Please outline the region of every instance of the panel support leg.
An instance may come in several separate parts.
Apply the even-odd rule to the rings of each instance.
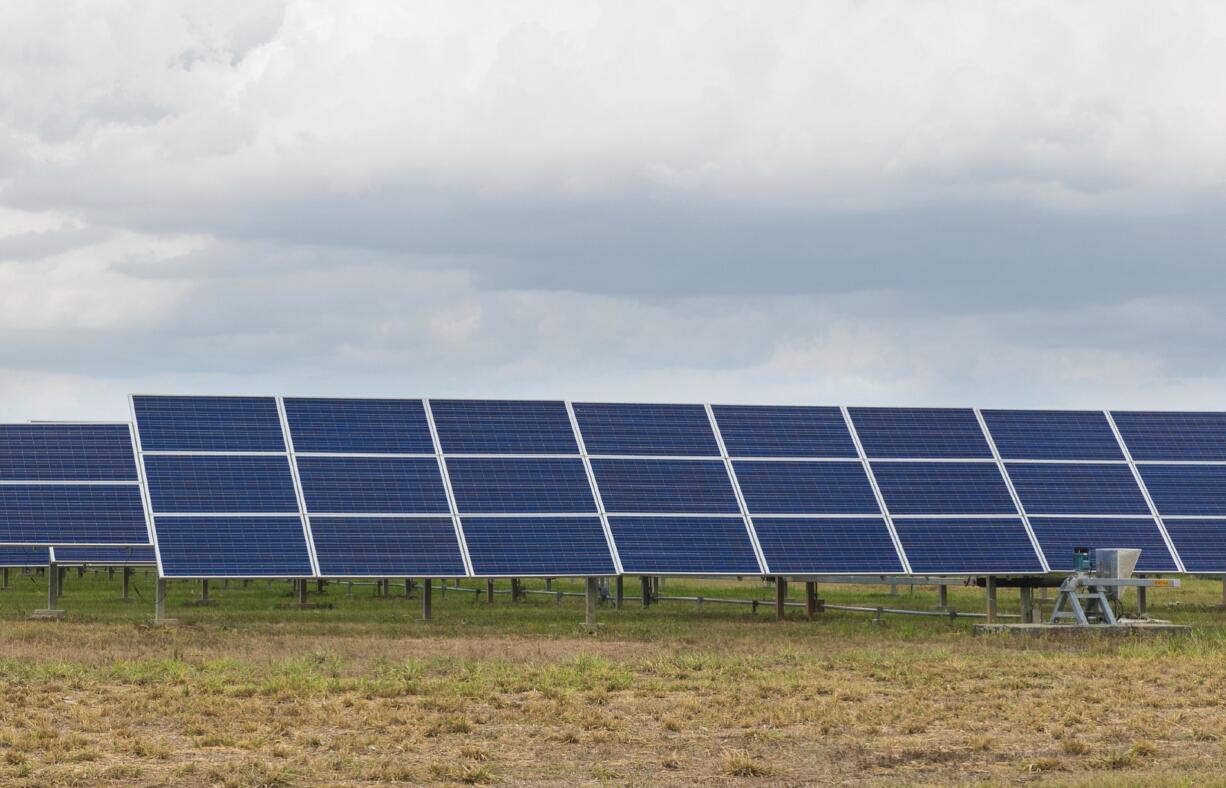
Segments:
[[[2,581],[2,590],[8,590],[10,586],[10,571],[8,567],[4,567],[2,571],[3,578]]]
[[[623,576],[619,575],[615,579],[615,605],[616,609],[622,609],[624,602],[624,580]]]
[[[511,602],[517,602],[520,600],[521,592],[521,584],[519,578],[511,578]]]
[[[1138,618],[1148,618],[1147,605],[1147,588],[1144,586],[1139,586],[1136,588],[1137,594],[1137,600]]]
[[[649,607],[652,601],[650,578],[647,576],[641,576],[640,581],[641,587],[642,605],[644,608]]]
[[[948,586],[943,583],[938,586],[938,594],[939,598],[938,605],[942,610],[948,609]]]
[[[299,606],[304,606],[307,604],[308,594],[307,580],[302,579],[297,582],[297,598]]]
[[[422,578],[422,606],[423,620],[428,621],[432,618],[432,578]]]
[[[58,584],[58,596],[62,596],[64,592],[64,585],[67,572],[67,567],[59,567],[57,572]]]
[[[413,580],[410,578],[404,578],[404,587],[405,595],[406,599],[410,598],[412,593],[414,589]]]
[[[594,632],[597,626],[596,621],[596,613],[598,601],[600,596],[598,579],[594,577],[587,577],[585,581],[585,628],[590,632]]]
[[[173,619],[167,619],[166,614],[167,582],[164,578],[157,578],[155,582],[155,598],[154,625],[173,625],[178,622]]]
[[[1226,576],[1223,576],[1222,583],[1222,591],[1221,606],[1226,608]]]
[[[201,581],[201,597],[200,602],[204,605],[208,606],[210,602],[209,593],[209,579],[205,579]]]
[[[990,624],[995,622],[997,606],[996,579],[992,575],[986,578],[986,594],[987,598],[986,605],[986,622]]]
[[[47,609],[48,613],[53,613],[59,611],[59,597],[62,590],[62,569],[54,563],[50,565],[48,575],[48,602]]]
[[[545,578],[545,591],[552,591],[553,578]]]
[[[132,574],[132,567],[123,567],[122,572],[122,601],[127,602],[131,602],[130,591],[130,586]]]
[[[816,583],[812,581],[805,581],[805,593],[806,613],[807,617],[811,620],[815,618],[817,610],[817,596]]]
[[[494,601],[494,579],[488,579],[486,585],[486,603],[492,605]]]
[[[783,620],[785,616],[785,604],[787,597],[787,582],[785,578],[780,577],[776,579],[776,616],[778,620]]]
[[[1034,614],[1032,590],[1029,586],[1021,586],[1019,588],[1021,623],[1034,623]]]

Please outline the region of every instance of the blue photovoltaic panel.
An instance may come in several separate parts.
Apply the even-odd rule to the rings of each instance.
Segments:
[[[44,544],[147,544],[149,540],[140,488],[135,485],[15,485],[0,485],[0,542]]]
[[[464,458],[450,457],[445,461],[459,512],[468,514],[523,513],[593,513],[597,510],[582,460],[565,458]]]
[[[198,456],[146,455],[144,459],[147,483],[153,511],[159,513],[298,513],[299,507],[287,458],[274,456]]]
[[[138,477],[130,430],[126,424],[0,424],[0,480],[33,481],[136,481]]]
[[[611,575],[616,571],[601,522],[598,517],[514,517],[510,518],[464,517],[462,524],[475,575],[488,577],[543,576],[584,576]]]
[[[574,403],[573,407],[588,455],[720,456],[720,451],[704,405],[671,405]]]
[[[609,517],[610,526],[624,572],[630,574],[691,574],[756,575],[762,572],[743,519],[739,517]]]
[[[996,464],[968,462],[913,463],[908,462],[874,462],[871,467],[891,515],[922,514],[944,515],[963,514],[1017,514],[1012,498]]]
[[[1226,515],[1226,466],[1214,465],[1201,466],[1191,465],[1145,465],[1137,466],[1146,487],[1160,515],[1175,516],[1182,515],[1203,516]]]
[[[368,457],[297,457],[296,459],[308,513],[321,513],[450,514],[450,508],[436,458]]]
[[[1177,566],[1166,545],[1158,526],[1152,518],[1066,518],[1030,517],[1030,524],[1052,571],[1073,571],[1073,548],[1083,547],[1089,550],[1091,564],[1095,563],[1095,551],[1099,549],[1120,548],[1136,548],[1142,551],[1136,570],[1142,572],[1178,572]]]
[[[866,454],[869,458],[964,459],[989,458],[993,456],[974,412],[968,408],[951,409],[935,408],[873,408],[857,407],[848,410]]]
[[[155,522],[163,572],[166,577],[206,578],[214,577],[311,577],[313,573],[303,527],[299,517],[190,517],[158,516]]]
[[[775,406],[712,406],[727,453],[733,457],[855,458],[859,456],[840,409],[835,407]]]
[[[1043,572],[1042,566],[1020,518],[966,519],[919,519],[893,518],[894,526],[914,574],[1014,574]]]
[[[1150,510],[1130,468],[1125,464],[1011,463],[1007,463],[1006,468],[1027,514],[1128,514],[1149,515]]]
[[[592,466],[606,513],[649,513],[740,514],[740,507],[722,460],[659,460],[591,459]]]
[[[998,451],[1003,459],[1060,460],[1124,460],[1124,455],[1104,413],[1099,411],[987,410],[983,410],[982,415]]]
[[[832,461],[816,462],[776,460],[768,461],[736,460],[733,466],[750,514],[881,514],[877,502],[863,465],[858,461]]]
[[[86,564],[138,565],[152,564],[156,562],[152,547],[57,547],[55,550],[57,563]]]
[[[18,568],[27,567],[46,567],[49,563],[49,550],[44,547],[37,548],[15,547],[0,547],[0,567]]]
[[[330,517],[316,516],[311,518],[311,530],[321,573],[326,576],[425,577],[463,577],[466,572],[453,522],[450,517]]]
[[[1226,520],[1190,520],[1164,520],[1165,527],[1181,557],[1185,570],[1190,573],[1226,573]]]
[[[285,452],[283,436],[275,399],[271,397],[187,397],[135,396],[133,400],[142,451]]]
[[[1113,411],[1112,416],[1134,460],[1139,461],[1226,461],[1226,412],[1161,412]]]
[[[754,521],[755,532],[771,573],[819,574],[867,573],[871,574],[900,573],[904,570],[884,520],[879,518],[759,518]]]
[[[578,454],[578,448],[565,403],[556,401],[430,400],[430,405],[443,452],[447,454]]]
[[[295,451],[301,453],[320,453],[433,454],[435,450],[422,400],[285,398],[284,406]]]

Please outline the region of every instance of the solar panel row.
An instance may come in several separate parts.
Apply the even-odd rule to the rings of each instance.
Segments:
[[[170,576],[356,576],[461,576],[639,574],[1029,573],[1068,568],[1073,547],[1142,546],[1142,571],[1226,571],[1226,484],[1226,415],[1076,411],[655,405],[510,401],[135,397],[134,407],[164,570]]]

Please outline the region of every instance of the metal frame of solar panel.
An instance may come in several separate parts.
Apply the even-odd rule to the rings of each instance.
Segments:
[[[426,402],[429,420],[445,465],[444,482],[457,517],[473,575],[480,577],[587,577],[620,574],[621,568],[600,499],[593,489],[590,466],[583,454],[569,405],[563,401],[430,399]]]
[[[1110,411],[1108,415],[1152,509],[1180,560],[1182,571],[1199,574],[1226,574],[1226,412],[1202,412]]]
[[[976,410],[969,408],[907,408],[853,407],[845,409],[852,434],[878,496],[882,511],[898,539],[907,573],[919,575],[1021,575],[1046,573],[1050,571],[997,453]]]
[[[153,546],[100,548],[81,548],[60,546],[50,548],[50,557],[56,564],[77,566],[81,565],[111,567],[121,567],[156,566],[156,558]]]
[[[1180,559],[1143,486],[1107,413],[1099,411],[983,410],[980,415],[991,439],[1049,566],[1056,572],[1072,572],[1074,547],[1086,547],[1093,563],[1096,548],[1138,548],[1143,550],[1136,570],[1151,573],[1183,571]]]
[[[820,575],[904,574],[905,560],[895,534],[882,513],[881,504],[841,407],[793,406],[713,405],[711,410],[751,524],[760,545],[767,574]]]
[[[623,574],[660,575],[739,576],[766,574],[762,550],[735,480],[732,465],[709,406],[693,404],[577,403],[570,404],[586,462],[591,466],[594,489],[609,524],[611,537]]]
[[[289,433],[281,401],[274,396],[248,397],[133,395],[130,400],[146,503],[151,516],[153,542],[160,577],[187,579],[268,578],[314,578],[319,574],[296,468],[291,458]]]
[[[7,547],[40,547],[69,546],[102,548],[150,546],[152,529],[140,481],[134,432],[130,424],[119,422],[56,422],[0,423],[0,545]]]
[[[288,397],[282,400],[289,430],[290,450],[302,489],[306,517],[322,577],[469,577],[472,573],[463,536],[444,476],[445,471],[426,404],[421,399],[336,399]]]

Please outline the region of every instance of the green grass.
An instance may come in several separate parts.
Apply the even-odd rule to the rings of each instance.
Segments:
[[[879,627],[867,615],[830,611],[810,622],[794,607],[783,622],[774,621],[773,589],[759,582],[665,581],[662,594],[762,600],[761,608],[669,601],[645,609],[629,592],[623,610],[603,607],[595,635],[581,631],[582,598],[535,595],[515,604],[503,593],[489,606],[472,580],[464,592],[434,590],[434,621],[420,620],[420,599],[374,598],[372,586],[334,583],[319,597],[330,609],[295,610],[287,583],[212,584],[216,607],[192,607],[199,583],[172,583],[168,608],[179,627],[150,627],[153,578],[137,574],[132,604],[118,602],[119,576],[72,573],[61,601],[65,622],[28,622],[29,611],[45,606],[45,578],[12,574],[11,588],[0,593],[0,783],[271,785],[334,783],[712,784],[1041,782],[1059,784],[1219,784],[1226,720],[1226,612],[1220,611],[1221,583],[1189,579],[1183,589],[1151,592],[1151,614],[1194,626],[1192,637],[1079,641],[972,636],[968,620],[891,616]],[[820,591],[827,603],[931,609],[936,590],[828,585]],[[982,589],[954,588],[949,601],[960,610],[982,610]],[[1017,592],[1001,588],[999,610],[1017,612]],[[558,581],[554,588],[578,592],[579,582]],[[803,586],[792,584],[792,600],[801,601]]]

